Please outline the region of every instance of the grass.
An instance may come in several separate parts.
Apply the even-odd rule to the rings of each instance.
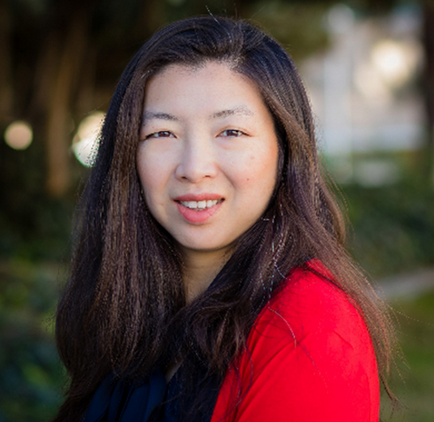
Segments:
[[[392,422],[404,421],[419,422],[434,422],[434,290],[414,298],[404,299],[391,303],[397,321],[398,335],[405,361],[399,361],[391,379],[391,388],[401,403],[401,409],[391,414],[391,408],[387,399],[383,399],[384,405],[383,412],[384,420]]]

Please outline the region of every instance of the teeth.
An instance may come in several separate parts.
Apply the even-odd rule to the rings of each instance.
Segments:
[[[201,201],[180,201],[181,204],[190,209],[196,209],[203,210],[207,208],[209,208],[215,205],[219,202],[221,202],[221,200],[205,200]]]
[[[192,209],[196,209],[197,207],[197,201],[190,201],[185,203],[185,206]]]

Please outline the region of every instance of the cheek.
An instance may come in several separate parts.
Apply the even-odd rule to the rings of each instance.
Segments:
[[[158,199],[158,195],[161,191],[164,184],[164,172],[162,170],[161,164],[149,154],[145,151],[139,150],[137,157],[137,170],[140,182],[145,195],[145,199],[149,207],[152,208],[152,202],[154,202]]]
[[[277,146],[272,145],[272,148],[260,150],[255,154],[251,154],[249,158],[248,167],[246,174],[246,183],[253,183],[265,190],[273,190],[276,180],[278,156]]]
[[[277,164],[277,156],[271,155],[260,155],[254,156],[252,155],[246,162],[244,166],[239,166],[236,170],[236,180],[237,188],[256,203],[261,202],[267,202],[271,196],[276,182]]]
[[[161,194],[162,190],[160,181],[156,178],[151,175],[152,174],[147,173],[146,176],[141,179],[141,182],[145,197],[146,202],[151,211],[152,211],[159,202],[161,202]]]

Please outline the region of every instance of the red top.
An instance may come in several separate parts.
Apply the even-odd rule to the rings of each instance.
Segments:
[[[234,411],[230,412],[237,402],[239,381],[233,368],[228,371],[218,397],[211,422],[262,422],[266,421],[323,422],[379,422],[379,385],[376,361],[371,340],[363,319],[344,293],[327,280],[305,269],[297,269],[291,273],[283,287],[264,308],[258,317],[248,337],[247,348],[238,361],[239,375],[243,391],[243,397]],[[324,274],[324,269],[317,263],[311,263],[306,265]]]

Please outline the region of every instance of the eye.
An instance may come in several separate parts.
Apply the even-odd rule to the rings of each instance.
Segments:
[[[221,136],[230,137],[239,137],[246,134],[240,130],[234,129],[228,129],[222,132],[221,131]]]
[[[172,132],[168,131],[159,131],[150,134],[145,137],[145,139],[156,138],[162,138],[175,137],[175,136]]]

